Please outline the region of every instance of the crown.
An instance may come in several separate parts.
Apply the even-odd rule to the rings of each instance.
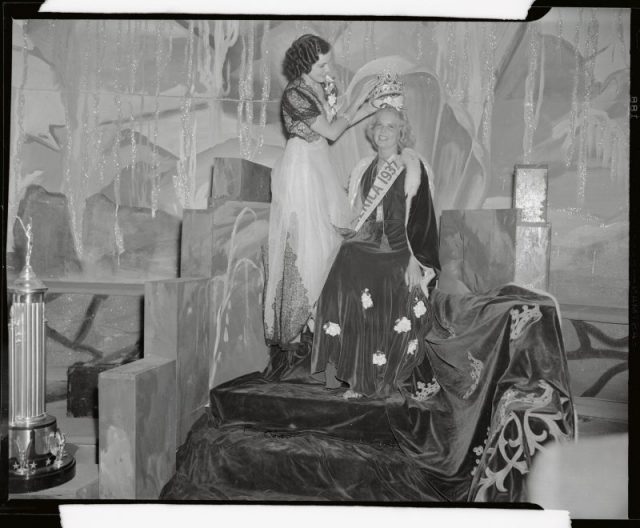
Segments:
[[[404,84],[399,78],[398,74],[392,74],[388,70],[379,75],[377,83],[372,92],[371,98],[371,102],[374,107],[379,108],[386,106],[392,106],[397,109],[403,108],[404,104]]]

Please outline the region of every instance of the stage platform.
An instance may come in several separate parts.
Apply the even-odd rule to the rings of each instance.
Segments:
[[[185,444],[180,447],[177,458],[177,473],[164,488],[160,498],[166,500],[325,502],[381,502],[388,503],[450,501],[452,496],[462,497],[468,482],[445,483],[435,475],[422,469],[399,448],[388,421],[387,410],[403,404],[399,394],[389,399],[343,399],[344,389],[327,389],[321,384],[270,382],[257,373],[252,373],[210,390],[210,406],[193,427]],[[617,416],[594,416],[579,416],[578,427],[581,439],[623,432],[628,429],[626,421]],[[585,408],[582,401],[577,410]]]
[[[390,399],[353,399],[347,400],[342,397],[346,389],[328,389],[322,384],[293,383],[289,382],[270,383],[255,372],[210,390],[211,409],[222,425],[237,425],[259,431],[291,434],[296,433],[313,432],[350,441],[392,445],[397,444],[388,425],[386,410],[391,405],[401,406],[403,401],[399,394]]]
[[[395,440],[386,415],[388,406],[399,406],[403,402],[399,395],[388,399],[355,399],[345,400],[342,396],[346,389],[328,389],[319,384],[268,382],[256,372],[210,390],[211,403],[207,411],[193,427],[186,443],[178,451],[177,474],[164,489],[161,498],[166,500],[351,501],[417,502],[448,500],[438,490],[433,475],[429,476],[402,452]],[[460,481],[457,493],[461,492],[464,483]]]

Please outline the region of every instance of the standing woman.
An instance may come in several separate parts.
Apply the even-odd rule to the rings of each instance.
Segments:
[[[333,258],[341,242],[341,237],[336,228],[348,225],[351,219],[345,191],[331,162],[327,140],[334,141],[349,127],[373,113],[373,106],[364,104],[376,81],[367,82],[361,91],[343,113],[337,116],[325,97],[324,86],[330,79],[331,46],[317,35],[306,34],[294,41],[286,53],[283,66],[289,82],[282,95],[281,110],[287,141],[283,155],[272,169],[272,198],[268,247],[268,261],[264,305],[265,336],[268,344],[287,350],[297,349],[302,331],[308,326],[313,330],[310,319]]]

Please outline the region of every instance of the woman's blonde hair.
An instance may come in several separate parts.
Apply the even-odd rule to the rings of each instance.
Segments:
[[[373,130],[378,122],[379,115],[384,112],[390,112],[396,115],[400,122],[400,132],[398,140],[398,149],[400,152],[407,147],[413,147],[415,142],[412,130],[405,111],[396,109],[395,107],[389,106],[384,106],[377,111],[367,125],[365,133],[368,140],[376,151],[377,147],[374,141],[373,134]]]

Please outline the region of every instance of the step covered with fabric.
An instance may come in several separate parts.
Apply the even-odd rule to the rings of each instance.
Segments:
[[[167,500],[278,500],[283,497],[289,500],[314,501],[446,501],[463,493],[468,483],[461,482],[458,490],[456,482],[449,482],[448,498],[442,494],[443,484],[432,474],[428,474],[396,446],[355,442],[312,433],[286,434],[271,433],[235,426],[220,426],[212,413],[206,413],[194,426],[187,441],[178,451],[176,474],[163,490],[160,499]]]
[[[396,399],[343,399],[344,389],[327,389],[323,384],[315,384],[284,382],[269,382],[256,372],[213,388],[210,392],[211,409],[222,425],[239,425],[261,431],[296,433],[305,432],[314,432],[342,439],[375,444],[397,444],[389,426],[386,407],[403,404],[399,393]]]

